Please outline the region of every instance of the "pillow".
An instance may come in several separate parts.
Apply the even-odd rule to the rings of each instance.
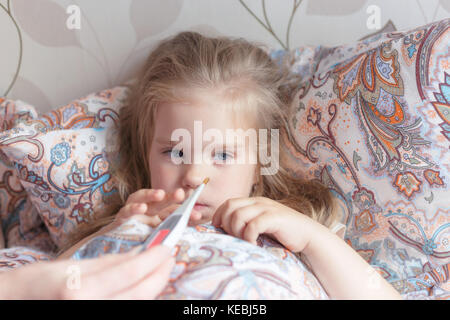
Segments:
[[[52,255],[29,247],[17,246],[12,248],[2,249],[0,251],[0,272],[4,272],[21,267],[25,265],[41,261],[49,261],[56,258]]]
[[[114,130],[118,115],[117,111],[126,93],[126,87],[116,87],[91,94],[38,117],[18,119],[10,130],[0,133],[0,149],[9,159],[14,166],[21,184],[26,191],[31,202],[50,233],[51,239],[58,248],[84,223],[103,207],[107,198],[115,193],[114,183],[109,171],[109,163],[106,158],[107,144],[113,145],[108,139]]]
[[[49,233],[39,215],[36,209],[32,204],[26,192],[20,182],[18,174],[9,158],[0,149],[0,248],[20,246],[26,246],[31,249],[39,250],[44,252],[51,253],[55,251],[55,246],[50,238]],[[19,100],[13,101],[4,98],[0,98],[0,122],[2,130],[8,130],[14,127],[20,121],[36,118],[37,114],[34,107]]]
[[[286,133],[282,134],[290,172],[319,180],[330,187],[339,200],[342,211],[341,221],[347,226],[345,239],[358,253],[403,294],[419,297],[449,298],[450,285],[448,281],[450,254],[449,242],[450,220],[449,180],[450,176],[450,31],[449,26],[450,18],[406,32],[388,33],[352,44],[331,48],[323,48],[315,54],[313,74],[297,85],[297,92],[291,106],[289,119],[293,140],[289,142]]]

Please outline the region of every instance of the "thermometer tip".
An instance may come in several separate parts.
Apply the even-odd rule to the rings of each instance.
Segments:
[[[203,181],[203,182],[205,185],[209,182],[209,178],[205,178]]]

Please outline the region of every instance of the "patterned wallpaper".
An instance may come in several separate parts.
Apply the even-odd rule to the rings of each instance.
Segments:
[[[1,41],[0,60],[0,96],[23,100],[33,105],[42,113],[92,92],[120,84],[132,77],[157,41],[183,30],[193,30],[208,35],[227,35],[262,42],[274,48],[290,49],[302,46],[332,46],[356,41],[376,32],[399,30],[405,30],[449,17],[450,9],[450,0],[229,0],[0,0],[0,37]]]

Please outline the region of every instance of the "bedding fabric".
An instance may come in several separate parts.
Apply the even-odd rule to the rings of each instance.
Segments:
[[[109,171],[109,163],[106,157],[107,147],[115,144],[108,140],[108,136],[115,127],[118,116],[117,111],[126,92],[126,87],[119,87],[94,93],[40,116],[19,117],[14,123],[14,127],[0,134],[0,151],[6,155],[5,169],[9,170],[11,176],[17,177],[20,181],[24,201],[31,203],[35,210],[47,229],[55,247],[59,248],[71,234],[77,231],[78,227],[90,219],[104,207],[105,201],[116,192],[113,180]],[[2,212],[4,222],[17,214],[13,209],[12,187],[4,185],[5,197],[3,202],[8,209]],[[14,108],[15,102],[4,100],[0,108],[5,113]]]
[[[312,59],[313,72],[303,72],[306,76],[297,87],[289,115],[291,131],[294,138],[290,141],[283,134],[291,174],[318,180],[330,187],[339,200],[342,211],[341,220],[346,226],[345,240],[406,297],[448,299],[450,292],[449,276],[450,194],[449,184],[450,172],[450,18],[409,31],[383,34],[352,44],[331,48],[317,48]],[[278,60],[282,62],[283,54],[278,54]],[[288,57],[294,54],[286,51]]]
[[[328,299],[327,294],[313,274],[298,257],[283,247],[278,243],[263,235],[258,238],[258,247],[245,241],[225,234],[223,230],[216,228],[210,224],[205,224],[194,227],[188,227],[175,247],[176,264],[170,276],[169,283],[156,299],[305,299]],[[96,257],[109,253],[127,252],[133,248],[142,244],[147,236],[152,232],[152,228],[134,219],[130,219],[116,229],[104,235],[95,237],[75,252],[71,258],[75,260]]]
[[[352,44],[335,47],[304,47],[290,51],[274,50],[268,52],[280,63],[288,63],[293,76],[286,85],[294,97],[289,119],[294,139],[290,141],[282,131],[282,142],[292,174],[319,180],[331,188],[341,207],[341,221],[346,227],[345,241],[361,255],[407,299],[448,299],[450,208],[448,183],[450,167],[450,75],[449,22],[448,18],[410,31],[381,34]],[[55,250],[116,192],[109,166],[115,157],[115,139],[118,111],[126,95],[127,87],[120,86],[88,95],[43,115],[38,115],[32,106],[22,102],[0,99],[0,115],[3,130],[0,134],[0,170],[2,174],[0,223],[3,236],[0,242],[6,249],[0,250],[0,272],[26,264],[52,258]],[[171,284],[160,298],[177,298],[232,297],[232,291],[242,297],[326,298],[324,291],[302,263],[290,253],[263,239],[259,248],[238,241],[207,225],[189,229],[178,247],[177,264]],[[140,241],[132,226],[126,236],[121,231],[100,241],[107,241],[113,250],[126,250]],[[225,290],[210,278],[211,271],[220,272],[229,285]],[[82,258],[102,253],[95,250],[87,252],[86,248],[97,248],[91,245],[80,250],[74,258]],[[208,292],[201,290],[205,285],[211,287]],[[221,266],[216,268],[211,261]]]

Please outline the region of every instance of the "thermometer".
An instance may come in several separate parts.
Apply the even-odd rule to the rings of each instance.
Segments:
[[[180,207],[179,207],[158,226],[145,241],[140,252],[144,251],[156,245],[161,244],[170,247],[174,247],[180,238],[188,223],[191,212],[200,194],[210,179],[206,178],[199,187],[197,187],[190,197],[186,199]]]

